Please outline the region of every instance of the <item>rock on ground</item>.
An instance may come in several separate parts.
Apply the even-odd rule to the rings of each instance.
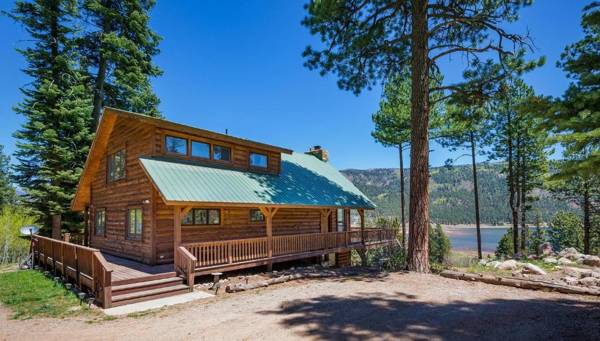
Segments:
[[[586,255],[585,257],[584,255],[583,264],[585,265],[597,267],[600,267],[600,257],[591,255]]]
[[[545,242],[540,245],[538,249],[540,255],[544,256],[548,256],[553,254],[552,244],[549,242]]]
[[[558,260],[556,258],[552,257],[548,257],[544,258],[544,260],[545,263],[553,264],[557,264],[558,262]]]
[[[496,268],[502,270],[513,270],[517,269],[518,265],[518,262],[515,260],[510,259],[512,260],[507,260],[497,265]]]
[[[562,257],[558,259],[558,264],[563,265],[571,265],[576,263],[572,261],[568,258],[566,257]]]
[[[531,273],[539,275],[545,275],[547,274],[544,270],[537,266],[533,264],[529,263],[525,263],[524,266],[524,272],[529,273]]]

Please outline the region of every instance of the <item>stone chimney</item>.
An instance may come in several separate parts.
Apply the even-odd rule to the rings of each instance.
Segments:
[[[321,160],[325,162],[329,161],[328,160],[328,151],[324,149],[321,148],[321,146],[317,145],[310,148],[310,149],[306,154],[312,155]]]

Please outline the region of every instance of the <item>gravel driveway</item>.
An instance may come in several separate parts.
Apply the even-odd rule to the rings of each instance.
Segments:
[[[255,291],[225,295],[206,301],[193,302],[138,317],[125,317],[115,320],[90,323],[80,319],[39,319],[20,321],[8,320],[8,313],[4,308],[0,308],[0,339],[15,340],[61,340],[65,339],[106,340],[227,340],[342,339],[346,340],[379,339],[463,340],[467,339],[514,340],[558,340],[562,339],[585,340],[600,340],[600,298],[549,293],[447,279],[434,275],[407,273],[393,273],[376,277],[355,277],[297,281]]]

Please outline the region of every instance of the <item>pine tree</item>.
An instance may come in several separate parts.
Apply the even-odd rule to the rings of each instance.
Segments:
[[[429,207],[428,193],[429,185],[429,146],[430,110],[436,101],[431,98],[437,93],[440,101],[449,93],[477,93],[493,90],[503,76],[501,72],[478,79],[472,82],[431,86],[432,70],[439,70],[439,60],[454,55],[463,55],[468,63],[467,69],[478,66],[483,56],[490,56],[490,52],[498,54],[498,61],[503,62],[508,55],[528,45],[528,37],[510,33],[501,27],[503,22],[516,20],[520,8],[529,2],[456,0],[452,1],[411,0],[345,0],[313,0],[306,6],[308,14],[303,23],[311,33],[320,37],[322,43],[318,51],[309,46],[304,53],[307,68],[320,70],[321,74],[334,73],[338,76],[339,88],[359,93],[391,75],[410,69],[411,89],[411,152],[408,267],[412,271],[429,272],[428,249]]]
[[[158,106],[160,101],[151,88],[150,78],[162,75],[162,71],[152,63],[152,58],[159,53],[158,45],[161,38],[149,28],[149,12],[155,4],[155,0],[83,0],[82,11],[87,24],[85,33],[82,39],[81,50],[89,79],[93,90],[93,107],[92,116],[94,129],[97,125],[103,106],[110,106],[141,113],[152,116],[160,116]]]
[[[0,144],[0,210],[7,205],[14,204],[16,199],[16,195],[15,190],[11,183],[10,176],[10,166],[9,168],[10,158],[4,154],[4,146]]]
[[[485,103],[480,103],[470,100],[463,101],[456,97],[449,105],[445,117],[444,124],[441,129],[440,136],[441,134],[440,142],[442,146],[448,147],[452,150],[468,147],[470,150],[473,184],[476,232],[476,238],[478,254],[478,258],[482,259],[480,217],[479,204],[479,194],[476,157],[478,153],[478,145],[485,141],[489,131],[486,126],[489,119],[489,114],[485,107]],[[450,166],[455,160],[449,160],[445,163]]]
[[[372,117],[375,127],[372,135],[377,141],[385,146],[394,146],[398,148],[399,156],[400,196],[400,217],[402,234],[401,241],[401,246],[405,253],[406,235],[405,202],[405,183],[403,154],[410,141],[410,80],[405,77],[396,76],[392,78],[384,87],[383,97],[379,105],[379,110]]]
[[[39,214],[46,230],[51,224],[53,216],[63,216],[63,226],[70,230],[80,228],[81,219],[69,210],[70,203],[74,193],[91,140],[89,113],[91,109],[84,78],[78,70],[77,56],[74,50],[74,37],[73,24],[76,14],[76,0],[31,1],[18,1],[10,16],[25,27],[33,42],[31,46],[17,50],[26,58],[27,66],[24,71],[33,81],[21,89],[25,99],[13,109],[25,118],[24,125],[14,134],[17,139],[15,157],[18,162],[15,166],[15,180],[25,192],[24,200]]]
[[[513,231],[511,235],[513,239],[512,245],[514,255],[527,252],[527,235],[528,237],[526,214],[531,208],[531,203],[535,198],[531,195],[533,190],[541,185],[542,176],[546,170],[547,155],[546,150],[546,133],[539,125],[539,121],[529,113],[528,101],[534,96],[533,90],[517,77],[504,82],[502,93],[495,98],[492,103],[494,114],[492,118],[493,124],[489,129],[495,133],[490,136],[490,143],[493,147],[489,155],[492,160],[501,160],[505,162],[505,169],[509,198],[508,202],[511,211]],[[522,231],[519,235],[519,225]]]

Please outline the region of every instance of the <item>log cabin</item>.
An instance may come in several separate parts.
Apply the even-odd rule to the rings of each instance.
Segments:
[[[161,268],[186,282],[192,291],[195,276],[259,266],[272,267],[273,263],[302,259],[330,260],[341,266],[350,264],[350,250],[388,242],[394,237],[391,231],[365,228],[365,210],[374,209],[375,205],[347,179],[329,163],[327,151],[317,146],[302,154],[280,147],[201,129],[139,114],[105,107],[81,176],[71,208],[84,213],[88,232],[88,245],[98,259],[96,268],[106,268],[98,277],[110,276],[115,268],[123,274],[112,273],[112,280],[90,280],[91,286],[101,289],[105,307],[144,299],[130,289],[137,283],[163,281],[170,278],[145,269]],[[162,296],[170,293],[148,285],[144,288]],[[120,300],[111,296],[119,287],[122,291]],[[132,279],[131,273],[144,273],[146,277]],[[47,251],[40,254],[55,260],[47,255],[54,248],[46,245]]]

